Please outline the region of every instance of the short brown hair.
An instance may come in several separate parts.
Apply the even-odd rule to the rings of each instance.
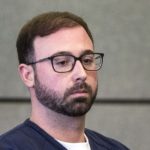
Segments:
[[[41,36],[41,37],[54,33],[63,28],[71,28],[77,26],[82,26],[86,31],[93,43],[93,38],[91,33],[85,21],[80,17],[69,12],[47,12],[49,13],[44,13],[35,17],[22,27],[22,28],[18,36],[16,44],[18,55],[19,64],[20,63],[24,63],[26,64],[30,62],[34,61],[34,53],[33,42],[36,36]]]

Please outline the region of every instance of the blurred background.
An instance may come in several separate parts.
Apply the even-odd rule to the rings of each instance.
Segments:
[[[95,50],[98,52],[105,52],[103,68],[99,72],[99,89],[96,102],[87,117],[87,121],[86,126],[105,135],[119,140],[133,150],[149,150],[150,146],[150,95],[150,14],[150,0],[144,0],[82,0],[25,0],[0,0],[0,135],[15,126],[29,117],[31,109],[28,91],[21,81],[18,74],[17,69],[18,63],[15,43],[18,33],[21,27],[34,16],[47,11],[70,11],[84,18],[92,32],[95,42]]]

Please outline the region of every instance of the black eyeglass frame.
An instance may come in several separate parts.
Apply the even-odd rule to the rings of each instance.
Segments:
[[[79,57],[73,56],[75,55],[67,54],[61,54],[55,55],[40,59],[34,62],[26,63],[28,65],[33,65],[37,63],[44,62],[42,61],[50,60],[50,61],[52,65],[52,67],[55,72],[62,73],[69,72],[73,70],[77,60],[79,60],[85,70],[90,71],[96,71],[100,70],[103,64],[103,61],[104,53],[86,53],[84,54]],[[58,57],[59,56],[70,56],[74,58],[74,64],[73,64],[71,69],[67,71],[62,72],[61,70],[60,72],[56,70],[53,63],[53,59],[56,57]],[[89,54],[94,54],[92,55],[96,54],[100,56],[101,58],[101,63],[99,68],[95,70],[88,70],[82,63],[82,57],[86,55],[91,55]]]

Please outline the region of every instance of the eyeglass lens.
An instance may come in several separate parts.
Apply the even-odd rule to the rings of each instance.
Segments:
[[[100,69],[102,65],[102,56],[99,54],[86,54],[82,56],[83,57],[77,58],[76,57],[69,55],[62,55],[53,57],[52,63],[53,65],[54,70],[58,72],[67,72],[72,70],[74,66],[77,59],[79,59],[82,64],[84,68],[85,69],[91,71],[95,71]]]

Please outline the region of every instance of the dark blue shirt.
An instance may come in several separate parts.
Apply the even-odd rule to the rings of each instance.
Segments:
[[[24,123],[19,125],[13,129],[4,134],[0,136],[0,150],[67,150],[51,136],[47,134],[47,133],[34,123],[29,120],[29,119],[24,122]],[[91,150],[129,150],[129,149],[120,143],[110,138],[104,136],[91,130],[87,129],[85,129],[85,133],[89,140]]]

